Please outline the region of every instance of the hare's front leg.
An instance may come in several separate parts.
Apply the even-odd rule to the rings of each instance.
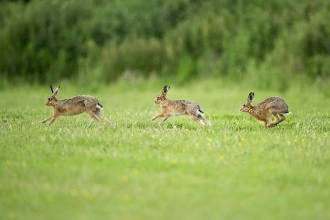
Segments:
[[[163,120],[158,123],[161,124],[167,120],[170,116],[171,115],[166,115],[164,119]]]
[[[153,122],[156,118],[161,117],[165,117],[165,115],[164,114],[161,114],[154,116],[152,119]]]
[[[62,113],[56,110],[54,110],[54,113],[49,123],[50,126],[58,117],[59,117],[64,113]]]
[[[51,116],[41,121],[41,123],[44,123],[52,119],[53,116]]]
[[[49,123],[50,126],[60,115],[55,115],[53,116],[52,117],[52,118],[50,122]]]

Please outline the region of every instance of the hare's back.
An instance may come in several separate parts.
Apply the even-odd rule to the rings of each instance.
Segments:
[[[199,105],[195,102],[188,100],[175,100],[171,101],[172,103],[172,104],[186,107],[187,108],[197,108]]]
[[[73,106],[71,107],[75,106],[81,108],[85,108],[96,107],[97,103],[98,105],[98,101],[95,97],[86,95],[79,95],[81,96],[77,96],[67,99],[63,100],[62,104],[63,103],[64,105]]]
[[[262,106],[268,109],[271,108],[279,110],[286,111],[288,110],[288,106],[284,99],[280,97],[272,97],[265,99],[265,100],[257,105]]]
[[[181,109],[188,114],[196,114],[196,111],[200,110],[201,112],[199,104],[196,103],[196,102],[188,100],[175,100],[173,101],[172,101],[176,107]]]

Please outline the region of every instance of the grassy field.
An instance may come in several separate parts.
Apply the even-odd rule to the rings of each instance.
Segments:
[[[63,82],[58,97],[62,99],[81,94],[95,95],[104,107],[103,114],[117,126],[112,130],[107,124],[100,128],[94,123],[88,127],[91,120],[87,114],[71,117],[61,117],[51,126],[39,122],[52,114],[52,108],[43,104],[51,93],[48,87],[32,86],[21,86],[0,91],[0,219],[155,219],[159,220],[178,219],[330,219],[330,156],[329,143],[330,117],[329,113],[330,99],[313,87],[305,89],[292,89],[283,94],[272,91],[255,91],[255,104],[272,95],[282,96],[288,103],[292,115],[277,127],[267,129],[258,121],[246,114],[239,113],[238,109],[246,100],[252,88],[235,86],[225,86],[219,82],[192,83],[183,87],[172,85],[168,99],[189,99],[198,102],[213,126],[206,129],[185,117],[172,117],[160,126],[155,122],[150,119],[161,111],[152,101],[162,91],[163,83],[122,84],[99,88],[82,88]]]

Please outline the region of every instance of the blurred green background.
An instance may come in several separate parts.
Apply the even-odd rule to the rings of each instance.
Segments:
[[[323,91],[328,91],[330,74],[330,2],[322,0],[272,0],[268,1],[256,0],[94,0],[70,0],[64,1],[52,0],[10,1],[2,0],[0,6],[0,90],[11,84],[27,83],[48,85],[63,80],[73,81],[79,85],[88,86],[95,84],[110,84],[122,79],[149,79],[153,77],[166,78],[178,84],[183,84],[195,79],[213,78],[236,83],[248,83],[258,89],[269,89],[284,92],[293,84],[309,85],[314,84]],[[330,97],[330,91],[324,94]]]

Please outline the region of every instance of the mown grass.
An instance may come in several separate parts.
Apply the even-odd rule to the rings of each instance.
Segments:
[[[172,117],[160,126],[150,120],[160,110],[158,105],[153,105],[153,99],[160,93],[162,86],[141,83],[135,86],[123,84],[86,91],[67,83],[61,84],[59,99],[87,93],[96,96],[105,108],[103,114],[117,126],[114,130],[105,124],[100,128],[94,123],[88,127],[91,120],[87,114],[71,117],[61,117],[51,126],[39,122],[52,114],[52,109],[43,105],[50,92],[48,87],[26,86],[0,91],[1,120],[0,141],[0,219],[7,219],[326,219],[330,218],[330,178],[328,170],[330,163],[329,141],[330,117],[328,110],[330,100],[321,93],[306,91],[298,94],[294,89],[284,94],[270,91],[255,91],[256,103],[271,95],[279,95],[286,99],[293,114],[284,122],[272,129],[264,129],[263,125],[248,115],[238,113],[238,107],[245,102],[249,91],[239,87],[217,87],[215,82],[192,83],[183,87],[172,86],[167,98],[174,99],[190,99],[199,102],[213,126],[206,129],[184,117]]]

